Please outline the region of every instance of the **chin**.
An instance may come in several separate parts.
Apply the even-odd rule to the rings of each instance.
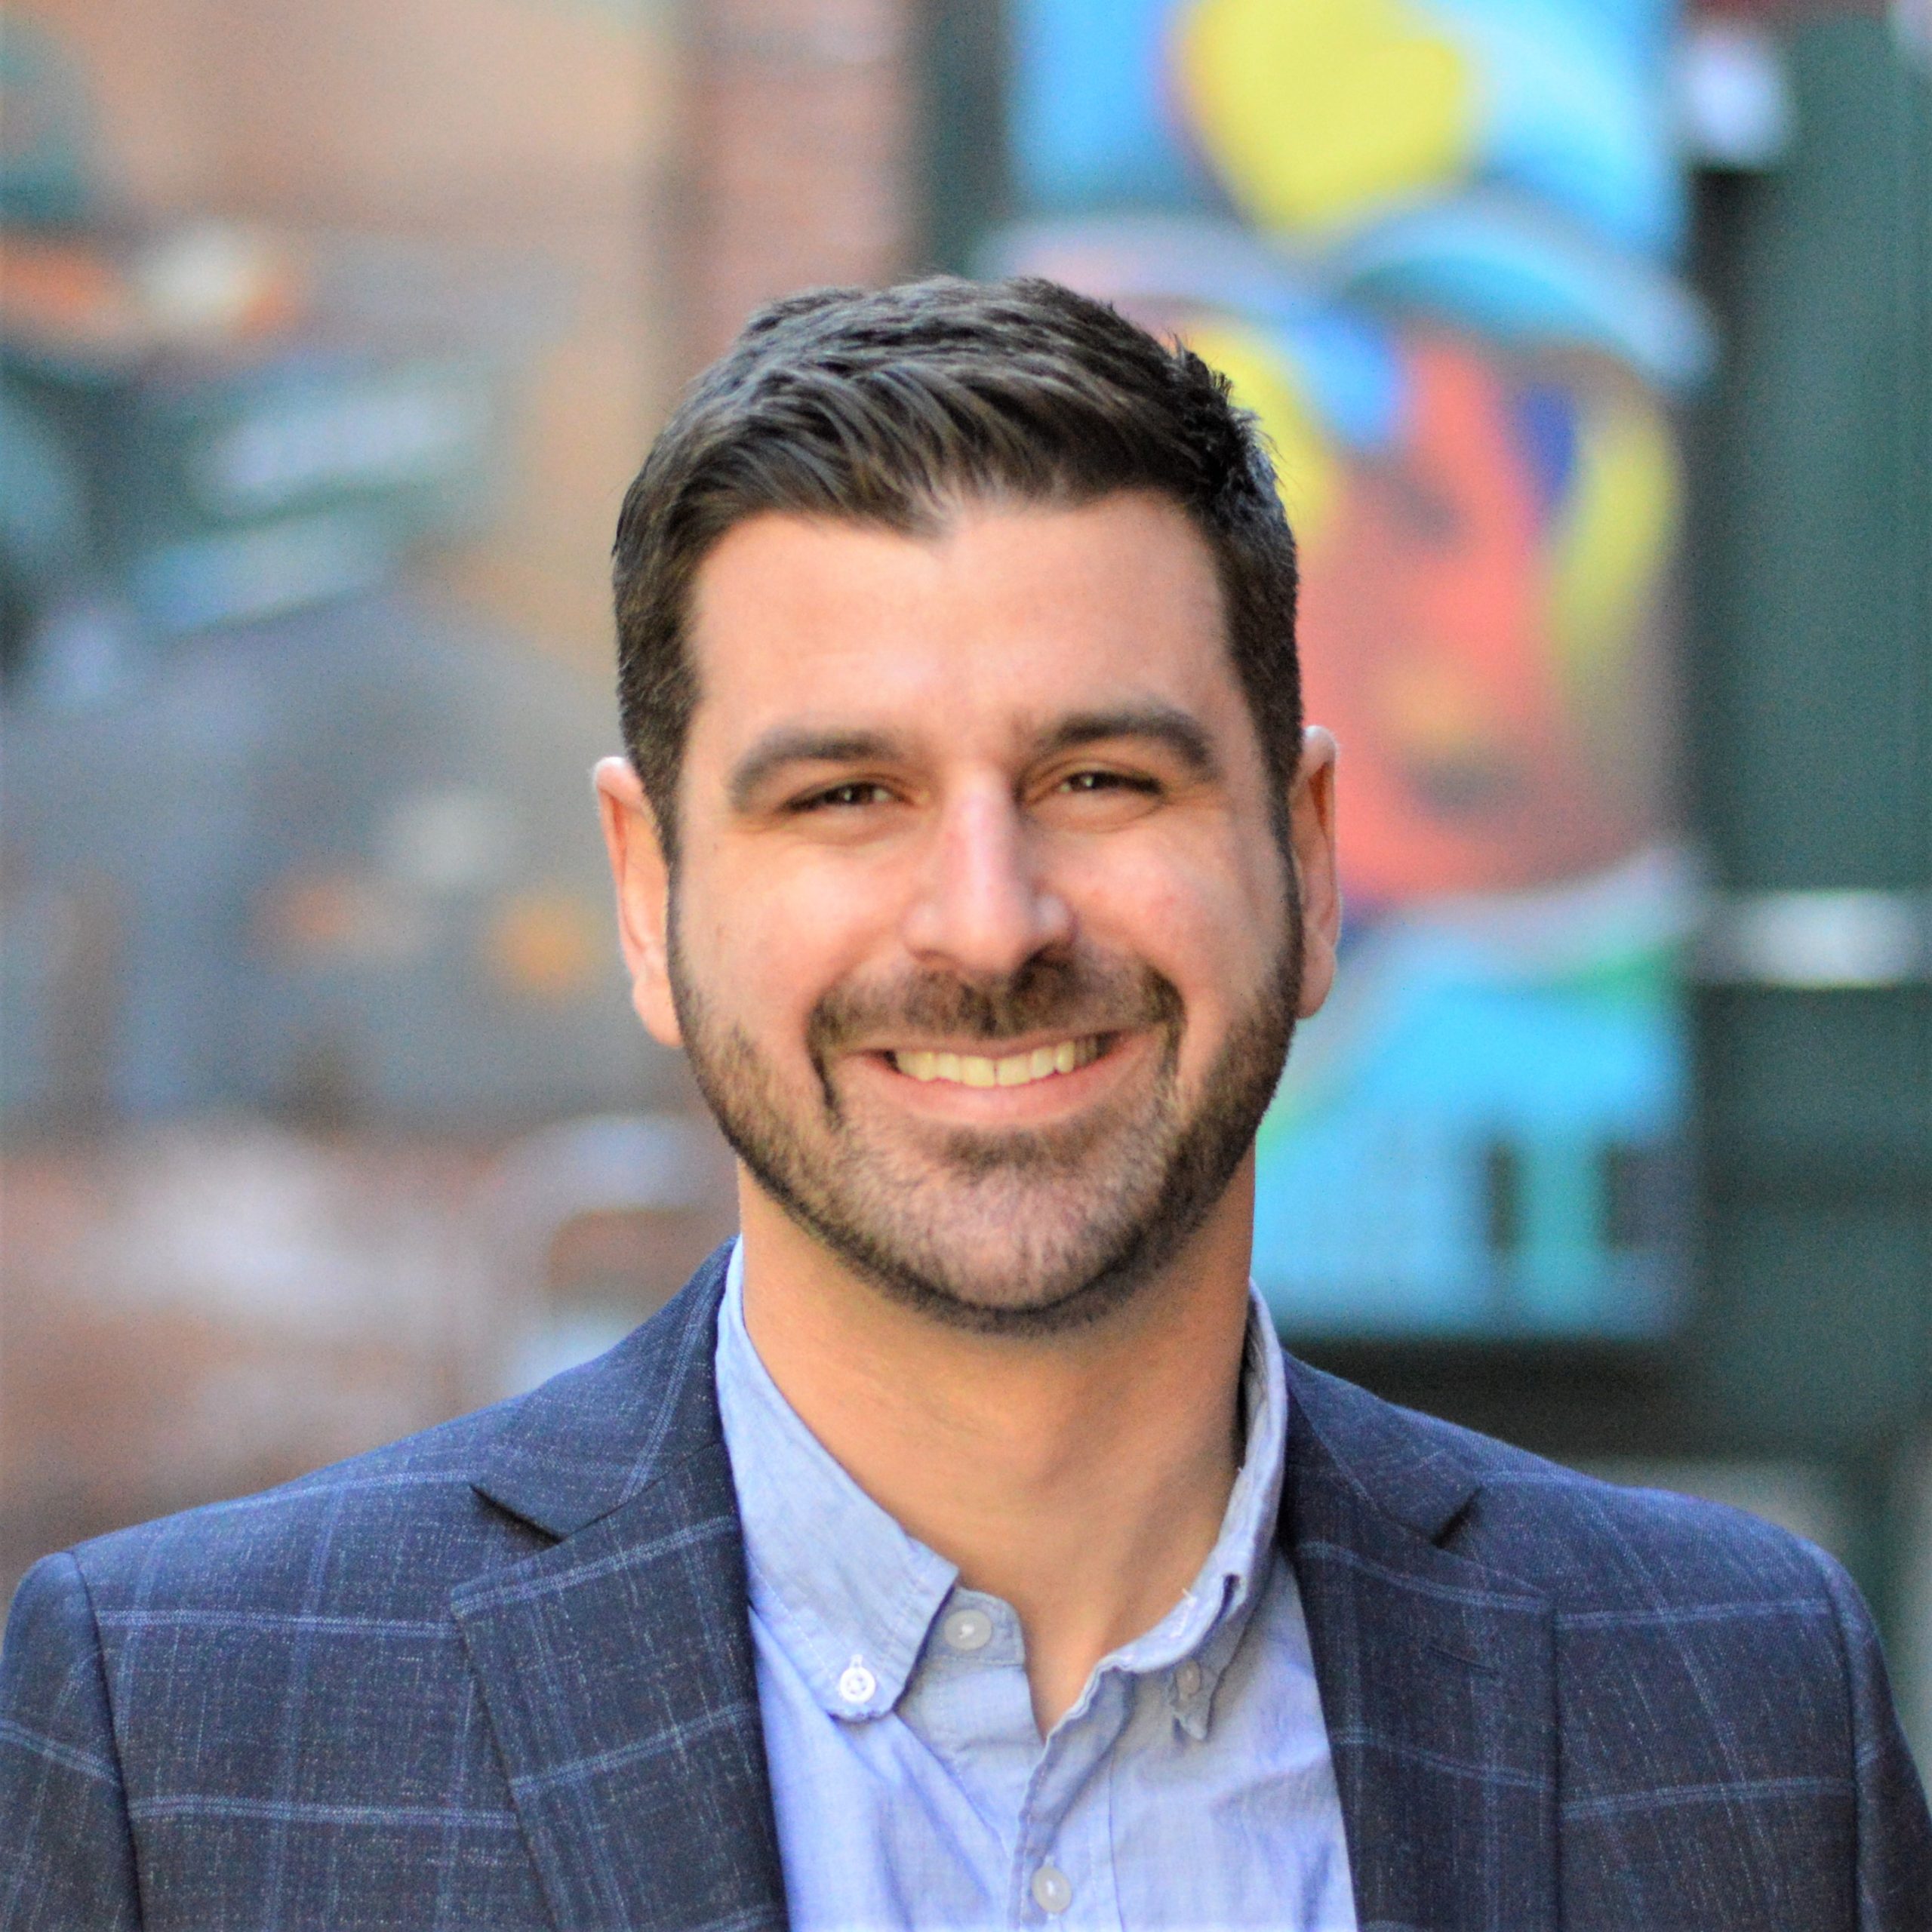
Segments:
[[[1106,1318],[1146,1291],[1192,1229],[1157,1215],[1069,1212],[1064,1204],[1023,1204],[1009,1198],[996,1212],[964,1214],[929,1214],[914,1227],[902,1219],[891,1226],[866,1226],[848,1220],[832,1224],[803,1215],[808,1229],[838,1252],[853,1269],[893,1301],[955,1329],[985,1334],[1038,1335],[1069,1331]]]

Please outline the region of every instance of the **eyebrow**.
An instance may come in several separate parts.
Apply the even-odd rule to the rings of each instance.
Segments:
[[[1071,715],[1054,727],[1041,740],[1038,755],[1047,756],[1103,742],[1122,739],[1144,739],[1161,743],[1180,759],[1195,780],[1209,782],[1220,778],[1222,769],[1208,732],[1192,715],[1174,706],[1152,703]]]
[[[752,808],[760,791],[777,773],[794,764],[893,761],[903,749],[896,740],[881,733],[780,726],[757,740],[734,764],[729,776],[728,794],[732,808],[740,812]]]
[[[1041,735],[1032,748],[1033,757],[1044,758],[1112,740],[1138,739],[1157,742],[1175,755],[1197,780],[1212,782],[1222,773],[1208,731],[1188,712],[1167,704],[1147,703],[1071,715]],[[741,813],[754,808],[759,793],[777,774],[795,764],[894,762],[905,754],[901,742],[884,732],[780,726],[757,740],[735,763],[728,777],[728,795],[732,808]]]

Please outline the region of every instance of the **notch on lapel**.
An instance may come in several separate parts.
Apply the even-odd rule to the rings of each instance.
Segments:
[[[786,1923],[783,1884],[760,1724],[735,1494],[718,1416],[711,1353],[725,1266],[721,1251],[667,1308],[608,1355],[544,1386],[514,1409],[474,1487],[492,1503],[560,1540],[535,1557],[461,1587],[452,1600],[554,1921],[568,1932],[622,1927],[627,1932],[781,1932]]]
[[[1303,1598],[1342,1807],[1361,1932],[1552,1932],[1557,1922],[1556,1727],[1552,1605],[1520,1582],[1465,1559],[1441,1546],[1480,1484],[1427,1425],[1358,1389],[1291,1361],[1291,1432],[1283,1506],[1283,1538]]]

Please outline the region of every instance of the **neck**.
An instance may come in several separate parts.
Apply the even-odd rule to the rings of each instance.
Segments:
[[[1165,1271],[1108,1317],[1063,1335],[1019,1337],[980,1335],[943,1325],[890,1299],[810,1238],[747,1178],[740,1181],[746,1322],[761,1361],[796,1413],[860,1487],[910,1534],[956,1565],[965,1584],[1011,1604],[1023,1627],[1035,1717],[1043,1736],[1075,1700],[1098,1660],[1154,1625],[1174,1607],[1215,1544],[1236,1471],[1238,1390],[1247,1311],[1253,1186],[1251,1155],[1211,1217]]]

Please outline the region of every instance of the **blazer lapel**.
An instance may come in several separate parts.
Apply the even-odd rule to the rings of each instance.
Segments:
[[[494,1504],[560,1540],[535,1556],[460,1587],[452,1601],[553,1919],[560,1929],[744,1932],[785,1926],[783,1884],[760,1726],[737,1503],[716,1408],[711,1356],[724,1263],[715,1255],[674,1302],[610,1355],[546,1385],[513,1408],[474,1487]]]
[[[1449,1438],[1423,1434],[1407,1417],[1358,1389],[1291,1361],[1291,1434],[1284,1499],[1283,1537],[1302,1593],[1343,1816],[1360,1928],[1450,1932],[1548,1932],[1557,1924],[1556,1728],[1552,1606],[1520,1582],[1469,1561],[1443,1546],[1479,1485],[1455,1460]]]

